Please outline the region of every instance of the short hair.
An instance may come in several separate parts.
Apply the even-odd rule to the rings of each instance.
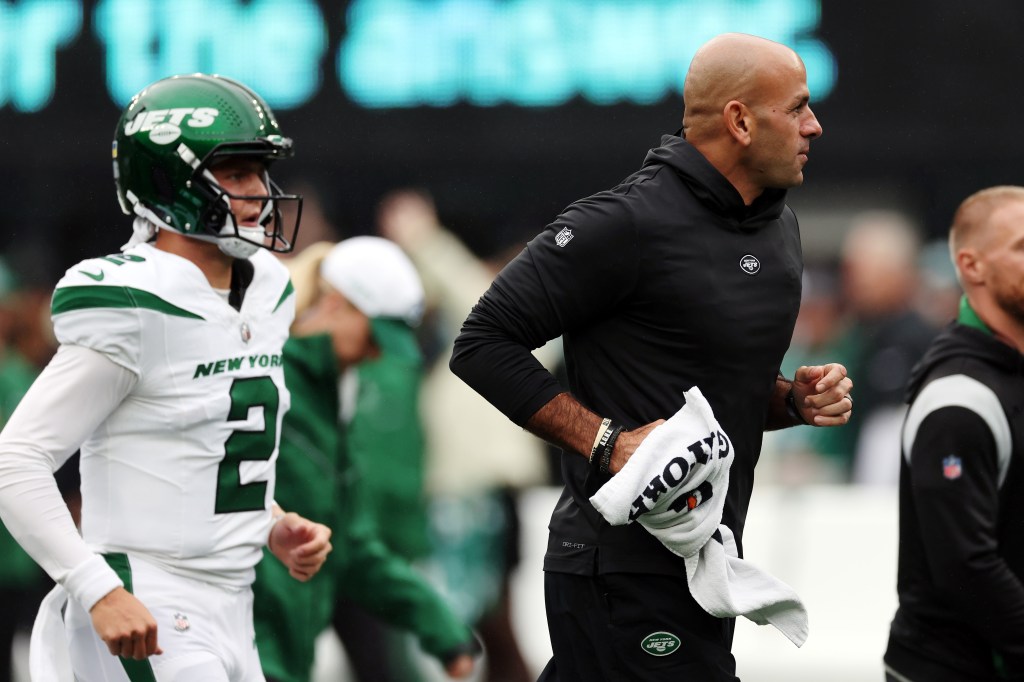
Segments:
[[[994,211],[1004,204],[1013,201],[1024,201],[1024,187],[1008,185],[1001,185],[988,188],[978,191],[966,198],[960,205],[954,215],[949,234],[949,246],[951,259],[956,263],[956,253],[969,239],[977,234],[980,228],[989,218]]]

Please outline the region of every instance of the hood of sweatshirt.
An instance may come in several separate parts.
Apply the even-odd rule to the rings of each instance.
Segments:
[[[694,147],[682,137],[678,135],[662,135],[661,146],[650,150],[644,161],[644,166],[659,164],[669,166],[702,202],[714,211],[729,218],[741,229],[758,229],[766,224],[779,218],[785,208],[786,189],[767,189],[749,206],[745,205],[741,196],[734,186]]]
[[[909,401],[920,389],[924,380],[935,366],[951,358],[973,357],[989,364],[1008,374],[1024,374],[1024,356],[1015,349],[1000,341],[990,334],[982,330],[953,321],[938,335],[928,350],[912,371],[907,387],[906,400]]]

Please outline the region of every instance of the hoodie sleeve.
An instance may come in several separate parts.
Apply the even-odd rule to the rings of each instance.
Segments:
[[[975,410],[962,405],[941,406],[927,414],[920,423],[908,449],[914,505],[933,583],[940,596],[959,613],[960,618],[990,643],[993,649],[1015,661],[1024,661],[1024,584],[1010,569],[1001,554],[998,542],[1000,461],[998,439],[989,421]]]
[[[596,323],[618,305],[636,285],[638,267],[637,242],[630,214],[620,195],[605,193],[574,204],[529,243],[515,259],[506,266],[470,312],[455,343],[450,369],[520,427],[540,408],[564,389],[530,352],[547,341],[573,329]]]

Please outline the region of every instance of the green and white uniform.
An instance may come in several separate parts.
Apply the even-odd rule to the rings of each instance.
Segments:
[[[61,344],[83,346],[98,351],[139,377],[129,394],[81,446],[82,532],[87,543],[99,551],[138,554],[171,572],[218,584],[241,586],[250,585],[271,525],[270,510],[281,421],[290,401],[283,377],[282,350],[294,312],[288,273],[269,252],[253,255],[254,275],[239,311],[230,306],[192,262],[142,244],[118,256],[88,260],[70,269],[55,290],[52,307],[55,333]]]
[[[207,668],[217,671],[212,679],[235,682],[262,680],[252,638],[250,585],[272,522],[270,509],[281,422],[290,402],[283,375],[282,350],[294,312],[294,297],[286,269],[271,255],[262,251],[234,265],[238,276],[244,269],[252,274],[237,311],[192,262],[144,244],[112,256],[87,260],[71,268],[55,289],[52,306],[55,333],[62,346],[27,393],[0,436],[0,515],[20,544],[72,598],[67,613],[71,660],[77,680],[196,680]],[[99,599],[120,585],[135,593],[156,617],[163,654],[140,663],[112,658],[89,626],[88,612]],[[81,447],[82,535],[77,532],[51,474]],[[216,600],[188,586],[203,584],[243,610],[208,609]]]

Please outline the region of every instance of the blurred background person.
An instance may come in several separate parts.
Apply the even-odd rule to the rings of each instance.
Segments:
[[[283,423],[276,499],[331,524],[338,549],[319,578],[297,587],[270,561],[257,566],[256,596],[257,637],[266,674],[271,682],[308,682],[315,660],[315,639],[334,622],[356,679],[366,682],[413,682],[421,678],[418,664],[399,630],[413,633],[422,649],[439,660],[448,674],[462,679],[472,673],[478,647],[471,632],[412,567],[408,555],[424,551],[425,522],[422,510],[421,456],[416,397],[421,367],[414,330],[423,308],[422,288],[412,265],[397,246],[379,237],[353,237],[336,245],[318,242],[288,261],[296,291],[297,317],[285,349],[285,375],[294,402]]]
[[[843,298],[849,318],[844,337],[840,343],[848,354],[848,366],[857,376],[857,408],[845,430],[852,431],[854,448],[849,454],[850,480],[855,483],[895,485],[898,479],[899,464],[898,435],[906,407],[903,401],[903,392],[912,367],[918,362],[937,331],[936,327],[914,307],[921,280],[918,268],[920,244],[916,229],[903,214],[892,211],[867,211],[855,216],[843,240],[840,253],[840,268]]]
[[[853,371],[856,366],[849,343],[848,320],[844,314],[839,280],[834,263],[807,263],[802,276],[802,296],[791,345],[784,358],[780,372],[791,377],[799,366],[824,364],[833,359]],[[762,456],[758,467],[765,466],[764,475],[774,477],[777,482],[789,485],[820,483],[847,483],[850,477],[850,464],[857,434],[848,425],[840,429],[782,429],[765,433],[764,445],[766,456]]]
[[[921,275],[914,306],[933,327],[940,329],[944,327],[957,317],[959,310],[959,304],[963,293],[957,277],[956,270],[950,260],[948,239],[933,239],[923,246],[920,252],[918,262]]]
[[[5,258],[0,257],[0,430],[54,351],[48,316],[49,294],[20,285],[18,276]],[[0,524],[0,602],[3,606],[0,622],[0,682],[8,682],[14,678],[14,642],[19,633],[27,637],[39,603],[52,582],[13,538],[4,525]]]
[[[547,445],[513,424],[450,372],[448,364],[454,340],[464,319],[506,259],[486,263],[441,224],[435,206],[427,193],[406,189],[385,195],[378,209],[378,232],[400,245],[411,258],[422,277],[433,316],[436,353],[424,380],[422,402],[427,448],[426,482],[433,543],[430,573],[452,598],[461,615],[476,627],[486,649],[487,679],[491,682],[525,682],[533,679],[521,654],[512,625],[510,607],[510,578],[520,558],[520,535],[517,495],[520,490],[550,482]],[[562,356],[559,343],[551,343],[537,351],[538,359],[551,369],[559,365]]]

